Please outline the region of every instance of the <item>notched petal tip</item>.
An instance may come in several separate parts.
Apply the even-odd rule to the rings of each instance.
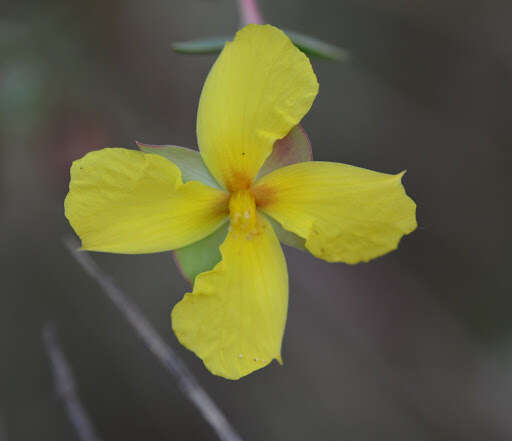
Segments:
[[[315,256],[329,262],[342,262],[350,264],[366,262],[396,249],[402,237],[416,229],[416,205],[406,193],[401,181],[404,172],[394,175],[375,172],[343,164],[323,162],[308,162],[296,164],[279,169],[262,178],[255,190],[256,195],[260,189],[265,190],[264,195],[271,194],[260,207],[266,213],[278,221],[288,230],[306,239],[306,248]]]
[[[408,227],[404,224],[404,235],[407,235],[411,233],[416,230],[418,226],[416,213],[417,211],[417,205],[415,201],[411,198],[407,192],[403,183],[403,178],[406,174],[408,170],[404,170],[394,176],[398,178],[405,200],[410,205],[410,209],[412,212],[410,216],[408,216]]]
[[[275,358],[281,366],[282,362],[281,356],[268,356],[259,354],[252,351],[239,351],[234,353],[229,356],[225,354],[219,355],[223,350],[218,345],[216,341],[208,341],[209,347],[203,351],[197,349],[197,344],[191,341],[190,336],[190,332],[184,331],[179,323],[183,312],[180,308],[187,306],[187,301],[192,295],[192,293],[187,293],[182,301],[175,305],[171,312],[171,317],[172,329],[178,340],[182,345],[193,352],[203,363],[206,369],[212,374],[228,380],[236,381],[246,376],[269,365]],[[198,299],[190,299],[193,301]]]
[[[316,257],[331,263],[342,262],[351,265],[370,262],[398,249],[400,243],[405,236],[411,233],[417,228],[416,211],[416,203],[408,196],[402,183],[402,178],[407,171],[403,171],[395,175],[387,175],[388,184],[385,177],[379,187],[373,190],[375,200],[363,195],[362,200],[367,199],[366,203],[370,210],[361,218],[359,225],[350,227],[345,231],[342,227],[334,236],[332,226],[322,225],[316,222],[312,226],[306,241],[306,248]]]

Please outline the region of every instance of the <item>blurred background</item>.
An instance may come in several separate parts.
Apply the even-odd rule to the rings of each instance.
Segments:
[[[312,59],[320,84],[320,94],[303,124],[312,141],[315,159],[343,162],[389,173],[409,170],[404,180],[408,192],[418,205],[419,229],[402,240],[399,250],[366,265],[327,264],[295,249],[286,249],[291,283],[289,315],[283,349],[284,367],[275,364],[233,383],[207,373],[200,360],[180,345],[170,329],[169,311],[188,288],[168,253],[136,256],[93,254],[93,258],[137,303],[169,344],[175,347],[245,440],[457,441],[512,440],[512,322],[509,239],[504,217],[510,188],[512,73],[512,3],[507,0],[260,0],[268,23],[312,35],[351,50],[352,60],[343,64]],[[103,440],[216,440],[215,435],[112,304],[64,248],[62,238],[73,234],[62,212],[71,161],[94,149],[106,146],[136,147],[134,142],[195,146],[195,118],[201,87],[215,56],[188,56],[172,53],[171,42],[234,33],[239,23],[235,0],[101,0],[62,0],[2,2],[0,16],[0,441],[72,441],[78,438],[55,391],[40,335],[45,322],[54,321],[64,350],[74,370],[82,401]]]

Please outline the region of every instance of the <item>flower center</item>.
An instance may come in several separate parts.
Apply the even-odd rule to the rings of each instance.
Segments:
[[[229,205],[230,217],[230,226],[233,231],[240,233],[245,234],[247,239],[250,240],[261,231],[261,226],[258,221],[256,213],[256,207],[255,200],[249,190],[240,190],[231,194]]]

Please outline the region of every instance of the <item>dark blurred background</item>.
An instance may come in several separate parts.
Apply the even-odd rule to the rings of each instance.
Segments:
[[[406,169],[405,186],[418,205],[419,229],[403,240],[398,251],[370,263],[353,266],[326,263],[295,250],[287,249],[291,285],[289,315],[284,342],[284,367],[274,364],[235,383],[210,375],[192,353],[179,345],[170,328],[170,310],[188,288],[168,253],[136,256],[94,254],[95,261],[114,278],[188,364],[246,440],[457,441],[512,440],[512,326],[509,239],[505,216],[510,186],[512,31],[512,3],[508,0],[282,0],[260,0],[267,22],[306,33],[350,49],[353,59],[346,64],[312,60],[320,83],[320,94],[303,123],[312,140],[315,159],[344,162],[389,173]],[[2,1],[0,12],[0,350],[0,441],[73,441],[78,439],[54,390],[48,362],[41,341],[42,325],[53,320],[77,379],[81,399],[103,440],[216,440],[215,435],[134,333],[132,328],[63,247],[62,238],[73,233],[62,212],[71,162],[90,150],[105,146],[134,147],[134,141],[194,146],[196,109],[202,84],[215,57],[177,55],[170,50],[173,41],[233,33],[239,25],[235,0],[198,0]]]

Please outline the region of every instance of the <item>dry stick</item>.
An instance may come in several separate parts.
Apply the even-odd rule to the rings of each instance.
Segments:
[[[88,417],[84,408],[78,397],[72,372],[69,364],[59,346],[54,325],[47,324],[43,329],[43,340],[47,354],[51,363],[55,385],[57,391],[64,404],[69,417],[79,437],[83,441],[102,441],[97,435],[94,428]]]
[[[200,385],[184,363],[170,346],[165,343],[139,309],[123,292],[108,275],[102,272],[87,252],[79,251],[77,242],[72,239],[68,239],[63,242],[76,260],[90,277],[96,281],[111,300],[127,318],[129,322],[135,329],[145,344],[176,379],[180,388],[185,395],[196,407],[204,418],[212,427],[222,441],[243,441],[214,402]]]

